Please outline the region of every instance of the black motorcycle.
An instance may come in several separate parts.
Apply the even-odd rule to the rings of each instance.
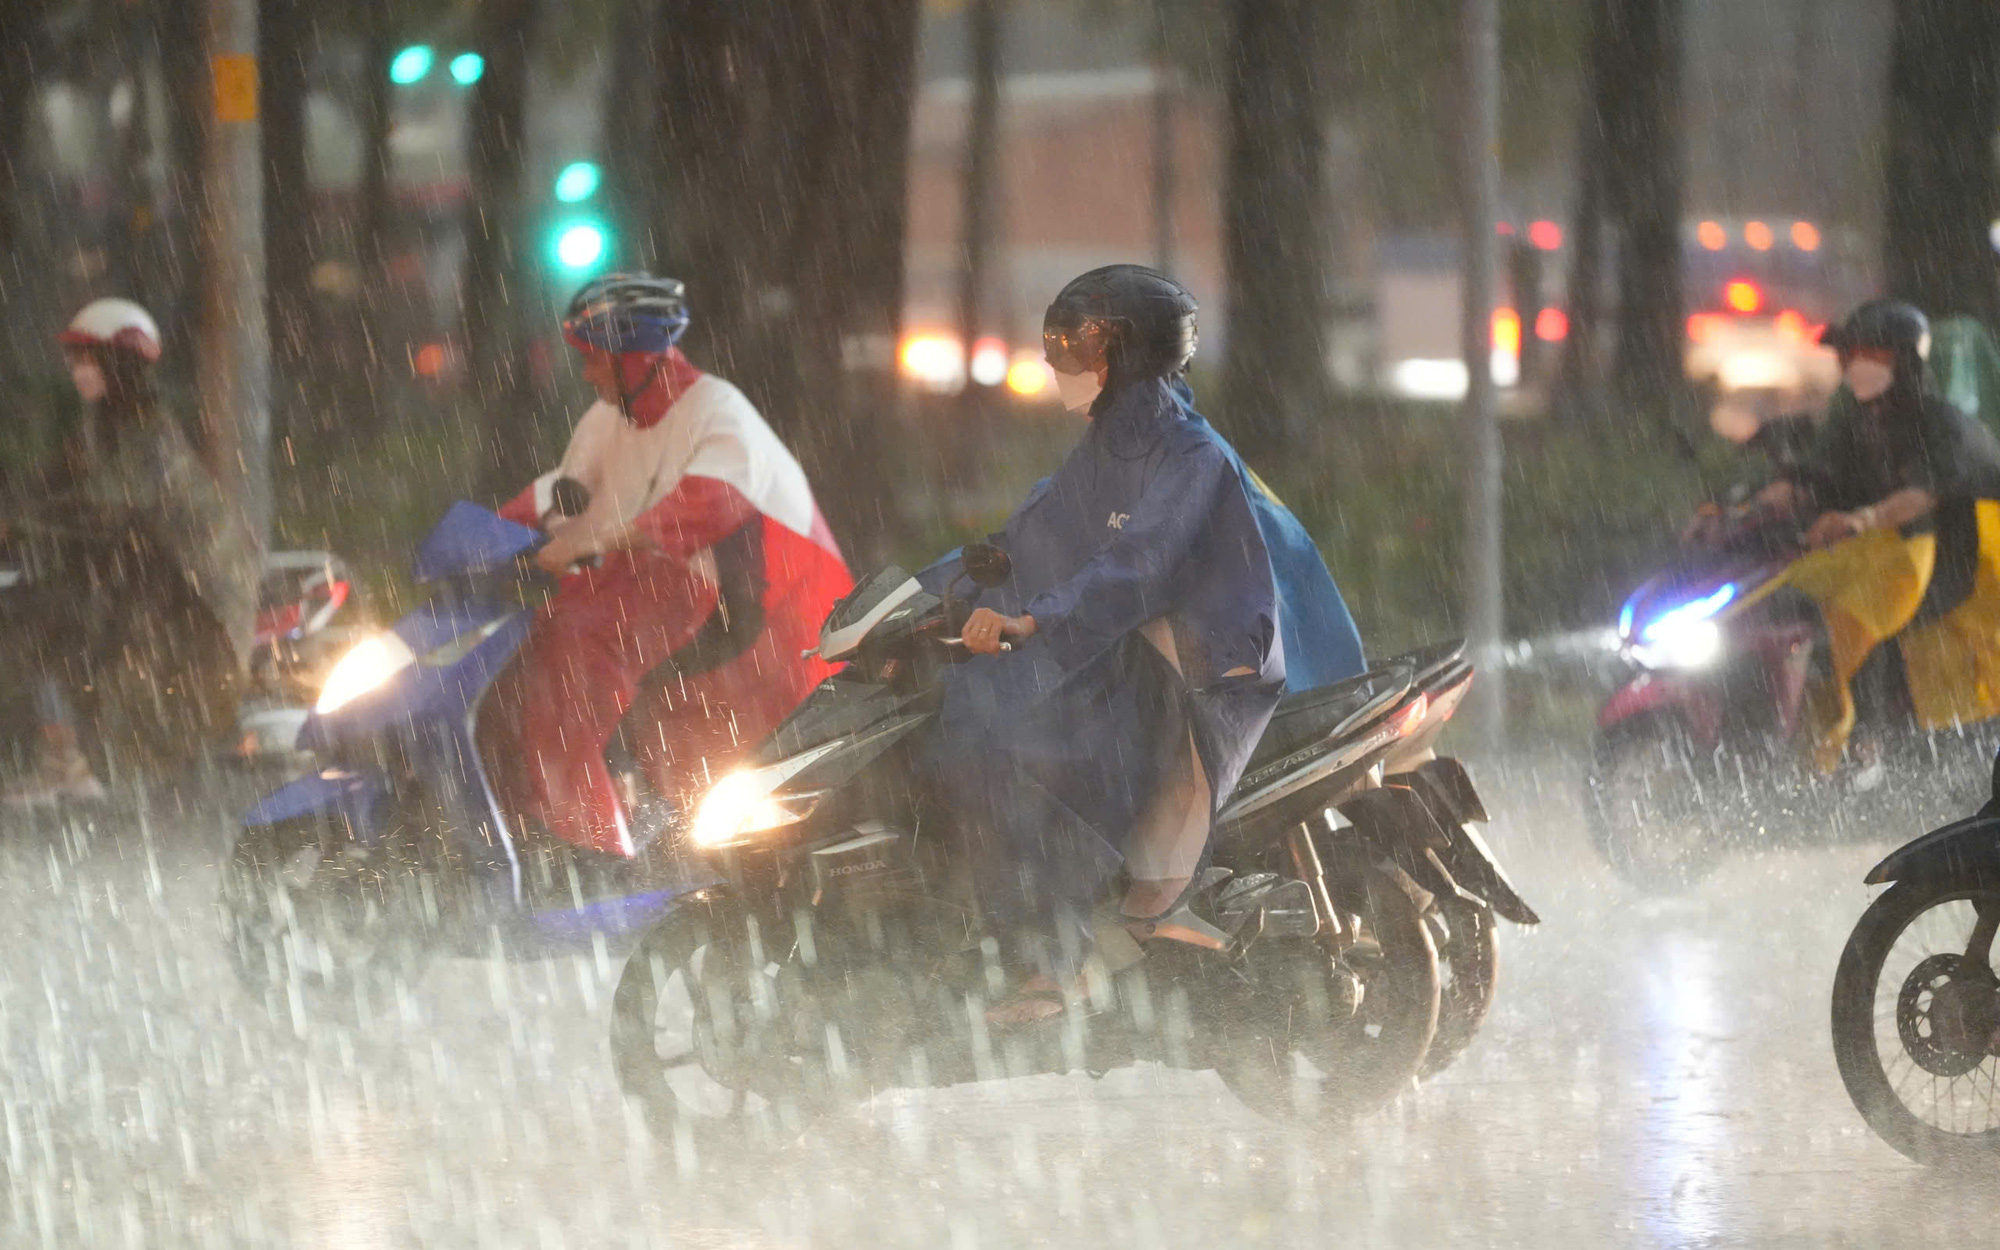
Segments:
[[[1467,822],[1485,815],[1465,769],[1429,749],[1474,676],[1456,644],[1413,654],[1340,684],[1285,699],[1216,825],[1212,862],[1189,899],[1136,935],[1105,904],[1096,925],[1101,963],[1085,978],[1090,1007],[1028,1029],[989,1029],[983,1005],[1003,993],[997,942],[983,929],[943,802],[914,782],[917,751],[941,702],[945,667],[965,658],[958,636],[971,605],[890,568],[867,580],[836,607],[821,630],[820,655],[843,663],[740,769],[716,781],[696,809],[687,850],[713,868],[715,883],[678,901],[629,958],[615,996],[611,1043],[621,1084],[662,1134],[784,1136],[870,1091],[1078,1068],[1096,1072],[1144,1060],[1218,1073],[1250,1106],[1335,1125],[1386,1103],[1423,1071],[1434,1048],[1444,1062],[1471,1040],[1494,990],[1493,912],[1521,924],[1536,920]],[[1004,552],[976,545],[965,551],[966,576],[986,587],[1010,574]],[[1441,1020],[1440,946],[1447,968]]]
[[[1865,911],[1843,950],[1832,994],[1832,1033],[1836,1062],[1851,1099],[1873,1130],[1897,1150],[1919,1163],[1992,1169],[2000,1158],[2000,978],[1993,967],[1994,939],[2000,931],[2000,759],[1995,760],[1993,797],[1974,815],[1924,834],[1878,863],[1864,878],[1869,885],[1891,884]]]

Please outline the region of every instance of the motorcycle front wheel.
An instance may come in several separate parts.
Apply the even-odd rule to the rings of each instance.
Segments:
[[[768,1146],[797,1138],[818,1121],[885,1085],[922,1082],[896,1065],[937,1040],[937,981],[929,952],[938,949],[938,934],[923,930],[924,917],[878,913],[862,934],[808,912],[787,917],[754,907],[719,886],[690,895],[647,933],[626,963],[614,996],[609,1045],[622,1091],[638,1104],[657,1138],[701,1153]]]
[[[243,831],[222,871],[220,894],[228,953],[240,982],[278,1015],[288,1016],[301,1036],[314,1020],[363,1025],[399,1008],[402,998],[428,967],[430,952],[424,933],[423,887],[410,867],[382,853],[365,858],[350,854],[344,834],[325,817],[306,817]]]
[[[1991,964],[1995,928],[2000,926],[2000,889],[1947,881],[1901,881],[1874,900],[1857,924],[1841,956],[1832,994],[1832,1038],[1837,1066],[1853,1103],[1875,1133],[1898,1151],[1922,1164],[1991,1171],[2000,1161],[2000,1110],[1994,1094],[2000,1071],[2000,986]]]
[[[1387,870],[1370,866],[1362,883],[1365,905],[1356,939],[1338,954],[1325,938],[1253,940],[1233,966],[1207,965],[1213,973],[1202,980],[1202,999],[1190,1012],[1225,1083],[1250,1107],[1269,1116],[1336,1128],[1385,1105],[1410,1086],[1420,1072],[1439,1026],[1440,973],[1431,931],[1410,893]]]
[[[1624,881],[1648,892],[1670,892],[1688,888],[1709,875],[1720,863],[1722,846],[1710,805],[1716,800],[1714,769],[1675,717],[1649,714],[1614,727],[1599,737],[1586,781],[1586,818],[1591,840],[1605,863]]]

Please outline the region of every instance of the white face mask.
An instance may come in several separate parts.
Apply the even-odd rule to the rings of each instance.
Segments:
[[[1894,380],[1894,371],[1891,366],[1874,360],[1856,359],[1848,365],[1844,374],[1845,380],[1858,400],[1868,402],[1877,399],[1889,389]]]
[[[1087,412],[1103,389],[1095,372],[1073,374],[1056,371],[1054,375],[1059,395],[1066,409],[1079,414]]]
[[[105,398],[108,389],[102,370],[94,361],[80,360],[71,364],[70,368],[73,384],[81,399],[87,403],[97,403]]]

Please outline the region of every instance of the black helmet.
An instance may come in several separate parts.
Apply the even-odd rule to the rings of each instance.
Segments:
[[[643,273],[614,273],[595,278],[576,291],[561,322],[565,334],[572,342],[612,352],[665,352],[677,342],[690,321],[682,282]]]
[[[1182,371],[1195,352],[1197,301],[1184,286],[1150,268],[1133,264],[1118,264],[1091,270],[1068,283],[1049,306],[1044,321],[1044,348],[1051,366],[1064,373],[1086,372],[1101,362],[1108,364],[1112,381],[1153,377],[1169,377]]]
[[[1859,306],[1843,320],[1821,332],[1820,343],[1844,354],[1860,349],[1888,350],[1895,353],[1899,364],[1921,365],[1928,355],[1931,337],[1929,320],[1920,309],[1904,301],[1884,298],[1869,301]]]

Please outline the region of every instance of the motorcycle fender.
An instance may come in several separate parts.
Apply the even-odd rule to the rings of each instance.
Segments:
[[[1863,881],[1875,885],[1916,878],[1958,878],[2000,881],[2000,814],[1991,803],[1981,813],[1928,832],[1890,854],[1871,869]]]
[[[1432,791],[1424,797],[1440,799],[1446,804],[1451,823],[1458,824],[1469,822],[1489,823],[1490,817],[1463,764],[1453,757],[1438,757],[1419,765],[1411,774],[1424,778]]]
[[[1600,729],[1608,729],[1640,715],[1663,708],[1677,701],[1677,694],[1672,683],[1651,672],[1642,672],[1614,693],[1597,714],[1597,724]]]
[[[1405,775],[1405,783],[1431,811],[1447,845],[1433,850],[1441,866],[1464,892],[1509,921],[1522,925],[1539,924],[1538,914],[1523,900],[1481,835],[1467,824],[1465,800],[1453,792],[1453,786],[1462,784],[1468,792],[1472,783],[1457,760],[1439,759]],[[1475,794],[1470,803],[1479,804]]]
[[[1386,785],[1354,795],[1340,805],[1339,812],[1354,825],[1352,829],[1334,834],[1335,841],[1359,845],[1396,866],[1420,888],[1433,895],[1461,898],[1476,905],[1483,901],[1463,891],[1438,855],[1449,847],[1448,836],[1419,795],[1407,786]]]
[[[326,815],[344,820],[356,840],[366,846],[376,841],[375,814],[387,790],[381,779],[372,773],[330,769],[298,779],[272,793],[243,815],[241,822],[245,828],[264,827],[313,815]]]

